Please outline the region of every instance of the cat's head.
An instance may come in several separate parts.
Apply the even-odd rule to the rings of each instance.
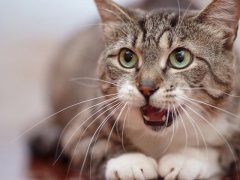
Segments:
[[[240,13],[240,0],[215,0],[202,11],[184,11],[180,12],[177,10],[156,10],[148,12],[123,8],[110,0],[95,0],[102,19],[102,24],[106,47],[101,57],[99,68],[100,78],[111,83],[102,83],[102,91],[106,94],[117,93],[121,102],[135,108],[139,109],[146,125],[153,126],[170,126],[176,117],[184,113],[195,111],[215,115],[213,106],[222,107],[228,99],[227,93],[232,91],[234,83],[235,64],[233,52],[233,44],[236,37],[237,30]]]

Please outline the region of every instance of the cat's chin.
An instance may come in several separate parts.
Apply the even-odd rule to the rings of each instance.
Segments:
[[[142,107],[141,106],[141,111],[143,119],[145,125],[149,127],[153,130],[156,131],[160,131],[163,129],[168,127],[172,125],[173,121],[177,118],[178,115],[179,114],[174,112],[176,111],[164,109],[154,107],[148,104]]]

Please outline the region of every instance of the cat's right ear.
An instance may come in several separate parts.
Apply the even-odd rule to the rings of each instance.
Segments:
[[[122,7],[115,3],[111,0],[95,0],[95,2],[101,18],[104,35],[107,37],[110,37],[114,28],[116,25],[122,22],[124,23],[125,22],[132,21],[131,14],[128,10]]]

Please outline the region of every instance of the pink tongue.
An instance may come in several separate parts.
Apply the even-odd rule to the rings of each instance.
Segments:
[[[162,119],[165,114],[165,110],[158,109],[149,105],[147,105],[142,108],[144,115],[148,117],[149,119],[149,121],[162,121]]]

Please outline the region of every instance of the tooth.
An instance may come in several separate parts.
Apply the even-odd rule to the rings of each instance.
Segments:
[[[149,120],[149,117],[148,117],[144,115],[143,117],[147,120]]]
[[[166,120],[166,116],[164,115],[162,118],[163,122],[164,121]]]

